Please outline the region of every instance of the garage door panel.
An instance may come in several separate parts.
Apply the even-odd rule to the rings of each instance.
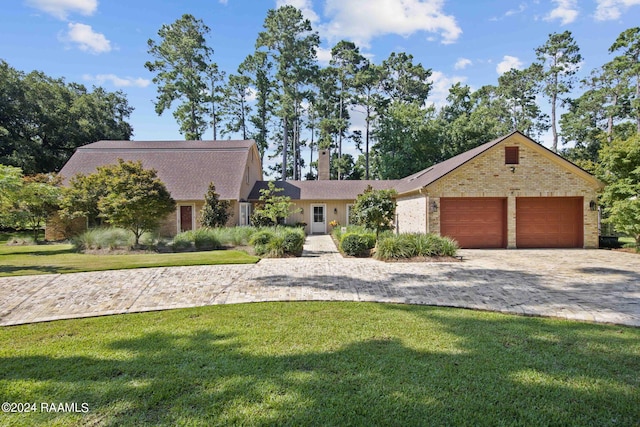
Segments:
[[[537,198],[516,198],[516,245],[520,248],[570,248],[583,246],[583,199],[579,197],[541,197]]]
[[[441,198],[441,222],[441,235],[451,237],[457,241],[462,248],[501,248],[506,247],[506,199],[502,198]]]

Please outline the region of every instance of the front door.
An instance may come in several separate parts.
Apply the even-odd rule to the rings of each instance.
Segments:
[[[311,205],[311,234],[326,234],[326,224],[325,205]]]
[[[189,231],[193,229],[193,207],[188,205],[181,205],[180,208],[180,231],[182,232]]]

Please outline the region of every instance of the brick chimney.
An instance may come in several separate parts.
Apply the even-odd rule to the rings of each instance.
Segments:
[[[318,180],[330,180],[330,149],[319,149],[318,168]]]

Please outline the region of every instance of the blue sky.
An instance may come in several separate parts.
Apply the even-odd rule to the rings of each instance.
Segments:
[[[111,0],[12,0],[4,3],[0,17],[0,57],[21,71],[40,70],[53,77],[64,77],[67,81],[102,86],[109,91],[122,90],[135,110],[130,119],[136,140],[159,140],[182,139],[171,112],[158,117],[153,106],[156,89],[144,64],[150,58],[147,52],[147,39],[155,38],[161,24],[169,24],[187,12],[202,20],[211,28],[210,45],[215,51],[213,59],[226,73],[233,73],[242,60],[252,51],[268,10],[289,3],[301,9],[321,36],[322,48],[318,53],[319,61],[326,63],[331,46],[343,38],[354,41],[378,64],[393,51],[406,51],[425,67],[432,69],[434,86],[430,100],[440,106],[451,84],[460,81],[476,89],[485,84],[496,84],[500,74],[512,67],[521,68],[528,66],[535,58],[534,50],[546,41],[550,33],[570,30],[579,45],[584,61],[580,72],[582,76],[611,59],[608,49],[621,31],[640,24],[640,0],[328,0],[193,0],[189,1]]]

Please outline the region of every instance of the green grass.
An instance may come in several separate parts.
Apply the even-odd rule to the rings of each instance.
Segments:
[[[640,418],[640,329],[453,309],[388,304],[326,303],[272,303],[218,306],[0,328],[0,392],[5,402],[67,402],[88,403],[87,414],[36,413],[0,415],[1,425],[202,426],[227,425],[407,425],[636,426]]]
[[[163,253],[125,254],[121,255],[109,254],[85,254],[76,252],[71,244],[57,244],[53,245],[39,245],[17,246],[0,245],[0,277],[37,274],[60,273],[66,273],[150,267],[226,264],[237,264],[256,263],[259,258],[249,255],[242,251],[230,250],[181,253]]]

